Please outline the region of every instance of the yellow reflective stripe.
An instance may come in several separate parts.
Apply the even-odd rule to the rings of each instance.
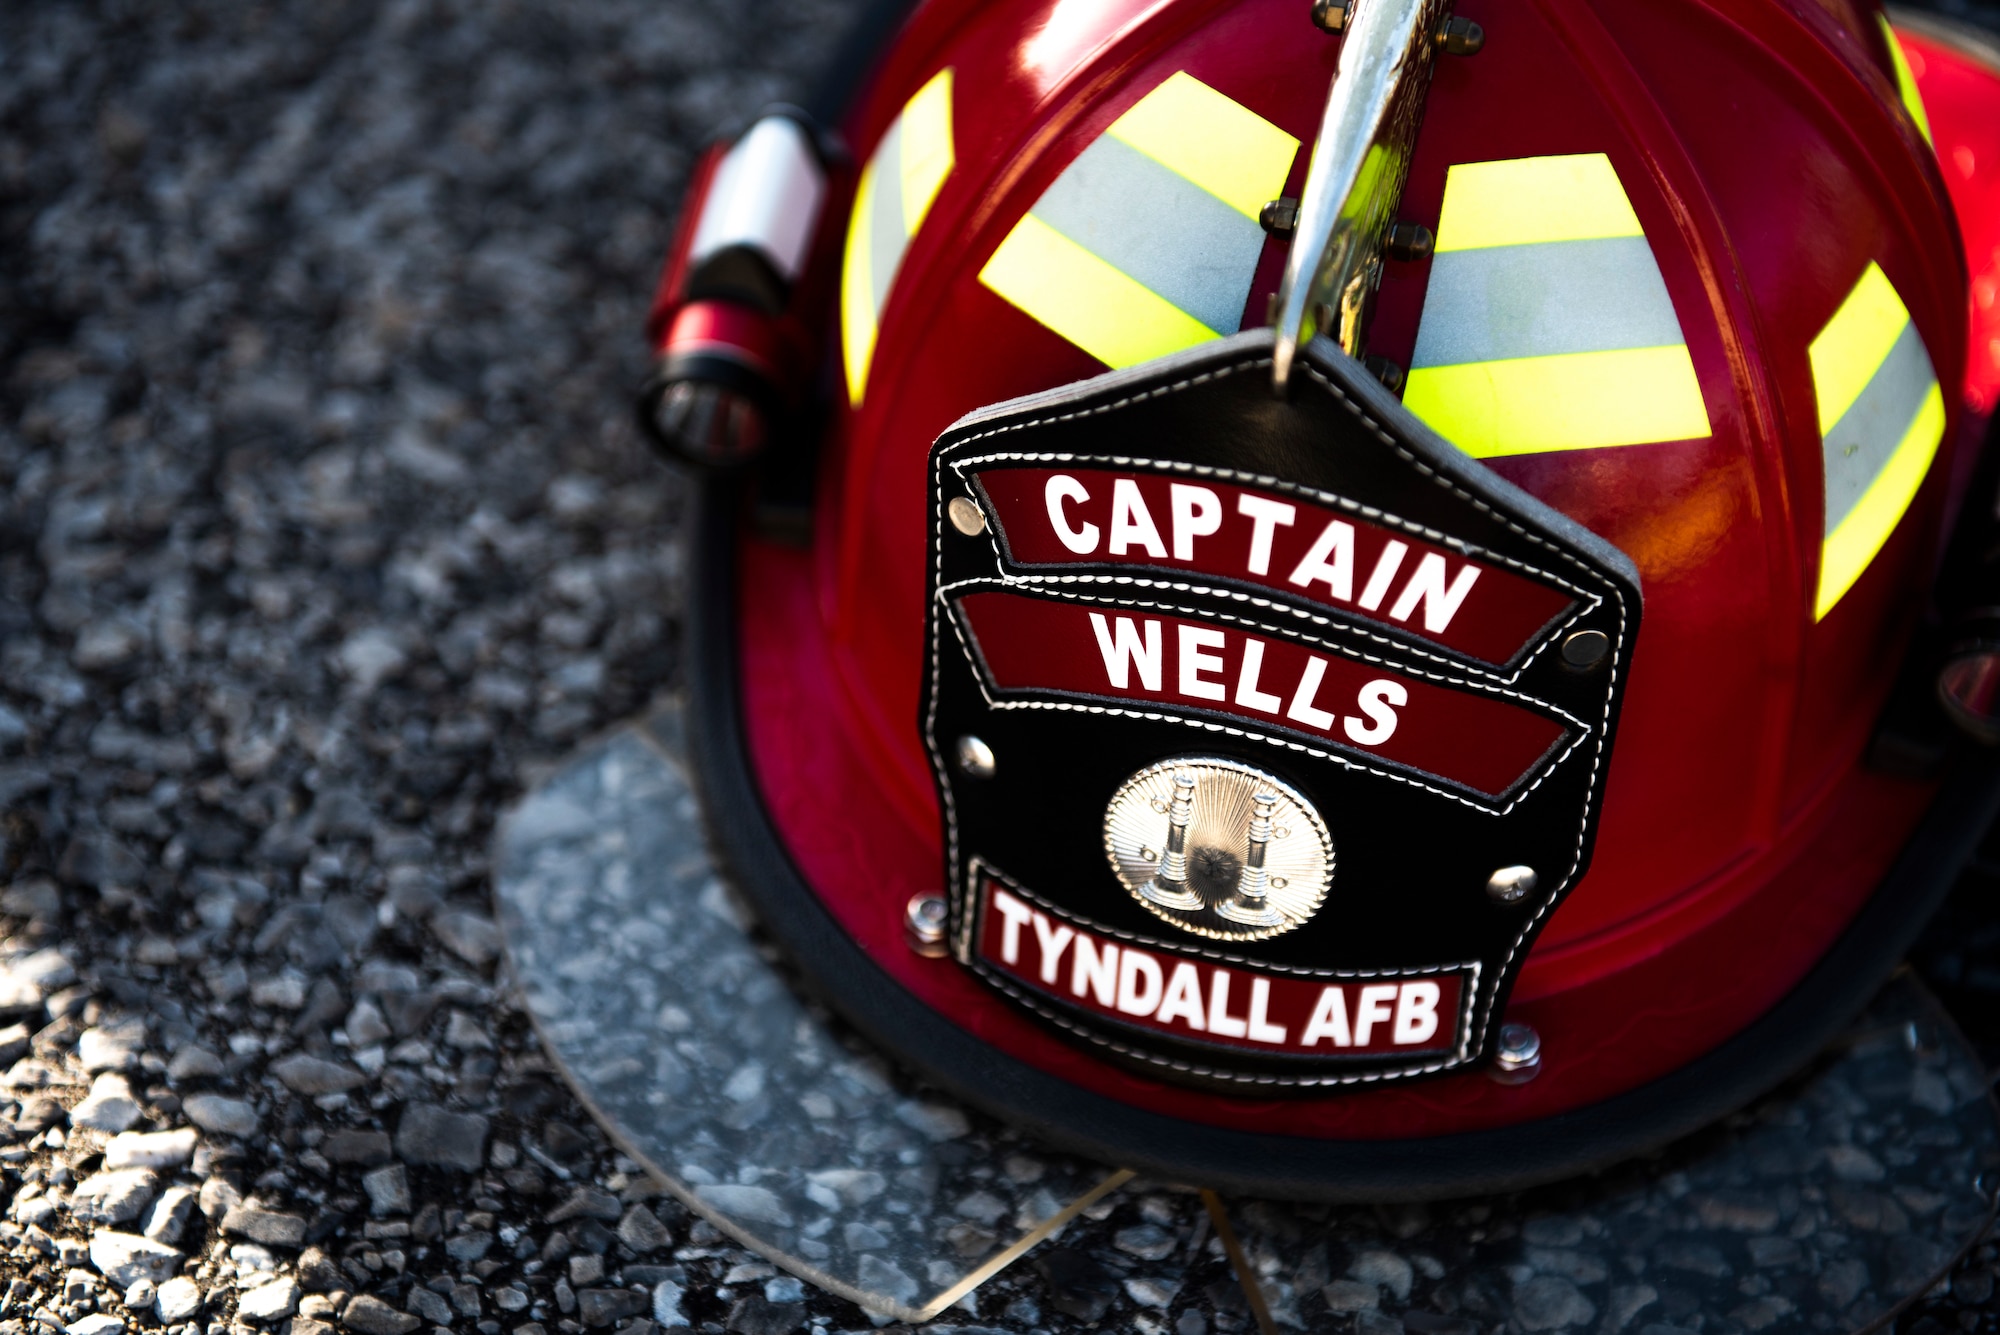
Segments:
[[[1934,383],[1911,425],[1888,462],[1849,515],[1824,542],[1814,619],[1821,619],[1834,607],[1877,555],[1906,512],[1922,484],[1944,434],[1946,414],[1941,389]]]
[[[840,300],[840,326],[845,376],[851,404],[858,405],[864,394],[878,332],[876,256],[892,254],[879,283],[885,303],[910,239],[916,234],[955,162],[951,100],[954,74],[949,67],[934,75],[905,105],[863,168],[857,186],[844,247]],[[878,217],[878,189],[883,171],[896,173],[888,180],[891,194],[899,197],[900,216]],[[894,229],[882,240],[884,250],[876,250],[878,225]],[[890,144],[901,144],[898,152],[888,152]]]
[[[1507,245],[1644,235],[1641,226],[1606,154],[1598,153],[1457,164],[1449,168],[1435,248],[1440,252]]]
[[[1174,74],[1125,113],[1106,133],[1166,166],[1254,220],[1282,187],[1298,149],[1298,140],[1255,113],[1182,71]]]
[[[946,68],[933,77],[909,100],[902,113],[902,149],[900,167],[904,218],[907,235],[914,236],[954,164],[953,130],[951,104],[953,70]]]
[[[877,330],[876,315],[873,303],[870,253],[872,237],[875,164],[871,161],[863,167],[856,191],[845,247],[841,292],[841,322],[843,357],[850,403],[858,406],[863,396]]]
[[[1711,430],[1698,381],[1685,344],[1661,347],[1565,354],[1416,369],[1407,374],[1404,405],[1466,454],[1476,458],[1690,439],[1708,436]]]
[[[1815,385],[1820,433],[1831,430],[1868,385],[1911,317],[1879,265],[1871,261],[1858,283],[1808,349]]]
[[[1887,16],[1878,14],[1877,18],[1890,54],[1896,77],[1901,102],[1927,142],[1933,142],[1927,114],[1912,69]]]
[[[1116,369],[1170,354],[1221,336],[1142,285],[1029,214],[1012,230],[980,273],[984,284],[1058,334]]]

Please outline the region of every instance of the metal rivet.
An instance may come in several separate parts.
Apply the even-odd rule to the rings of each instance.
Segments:
[[[1538,1076],[1542,1063],[1541,1043],[1536,1030],[1524,1024],[1509,1023],[1501,1025],[1493,1065],[1489,1073],[1494,1080],[1503,1084],[1513,1085],[1526,1083]]]
[[[1385,242],[1385,251],[1392,260],[1412,262],[1429,258],[1434,251],[1435,237],[1431,230],[1423,224],[1410,221],[1398,221],[1389,228]]]
[[[949,953],[945,940],[948,912],[946,901],[941,896],[921,893],[912,897],[906,906],[905,925],[908,943],[915,952],[927,958],[942,958]]]
[[[1609,652],[1610,640],[1604,632],[1594,629],[1578,630],[1566,637],[1562,644],[1561,655],[1565,666],[1580,672],[1593,670],[1603,663]]]
[[[1403,368],[1388,358],[1376,355],[1370,355],[1364,359],[1364,366],[1373,375],[1393,394],[1401,394],[1406,378]]]
[[[1260,212],[1259,221],[1264,230],[1273,236],[1290,237],[1296,229],[1300,201],[1289,197],[1282,197],[1264,204]]]
[[[1323,31],[1334,34],[1343,31],[1348,21],[1350,9],[1349,0],[1313,0],[1311,14],[1313,23]]]
[[[953,527],[966,536],[976,536],[986,529],[986,516],[978,504],[966,496],[955,496],[948,501],[947,512]]]
[[[1439,48],[1446,54],[1456,56],[1470,56],[1478,54],[1485,42],[1485,34],[1480,24],[1468,19],[1454,17],[1446,22],[1437,32],[1436,41]]]
[[[991,748],[979,736],[965,735],[959,738],[956,744],[957,760],[962,771],[971,777],[984,779],[992,777],[996,771],[996,758]]]
[[[1520,902],[1533,892],[1538,882],[1538,876],[1533,868],[1523,865],[1509,865],[1496,870],[1490,875],[1486,884],[1486,891],[1491,898],[1502,904],[1514,904]]]

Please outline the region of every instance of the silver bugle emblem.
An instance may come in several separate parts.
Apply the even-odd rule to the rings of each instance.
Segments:
[[[1187,757],[1162,762],[1133,774],[1112,797],[1103,819],[1106,853],[1115,874],[1140,903],[1157,916],[1191,933],[1217,939],[1253,940],[1280,934],[1308,920],[1322,904],[1332,877],[1335,856],[1330,835],[1319,813],[1301,793],[1274,776],[1238,761],[1216,757]]]

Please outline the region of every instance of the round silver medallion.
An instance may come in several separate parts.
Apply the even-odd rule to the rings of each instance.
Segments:
[[[1275,936],[1306,922],[1323,903],[1334,869],[1334,846],[1324,821],[1305,796],[1275,776],[1237,761],[1216,757],[1184,757],[1161,762],[1133,774],[1112,797],[1104,817],[1105,849],[1113,871],[1135,899],[1160,918],[1190,932],[1215,939],[1252,940]]]

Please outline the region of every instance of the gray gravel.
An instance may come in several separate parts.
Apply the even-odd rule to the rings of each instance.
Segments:
[[[551,1332],[726,1319],[730,1307],[674,1254],[718,1249],[604,1140],[553,1078],[497,977],[485,855],[497,811],[574,742],[650,700],[678,671],[675,528],[685,489],[644,455],[624,410],[645,363],[639,332],[686,163],[708,136],[793,88],[843,18],[827,3],[481,5],[385,4],[10,5],[0,15],[0,966],[0,1333],[277,1330]],[[616,1207],[611,1219],[565,1207],[584,1186]],[[688,1283],[686,1307],[656,1298],[667,1283]]]
[[[843,22],[834,0],[506,3],[19,3],[0,8],[0,916],[0,1335],[411,1334],[429,1327],[489,1335],[869,1329],[863,1313],[780,1274],[690,1217],[612,1149],[555,1079],[497,973],[487,854],[497,813],[575,744],[673,686],[679,669],[675,538],[686,490],[643,456],[624,410],[644,363],[638,332],[686,162],[711,134],[798,87]],[[1178,1286],[1205,1294],[1212,1319],[1182,1308],[1175,1335],[1245,1329],[1241,1297],[1178,1199],[1104,1208],[1005,1284],[998,1326],[1070,1330],[1093,1320],[1159,1335]],[[1318,1330],[1401,1331],[1375,1304],[1411,1281],[1387,1260],[1357,1260],[1300,1318]],[[1984,1248],[1917,1319],[1925,1330],[1993,1328],[1995,1256]],[[1527,1302],[1553,1328],[1580,1314],[1577,1282],[1537,1280]],[[1185,1260],[1171,1281],[1148,1269],[1163,1247]]]

